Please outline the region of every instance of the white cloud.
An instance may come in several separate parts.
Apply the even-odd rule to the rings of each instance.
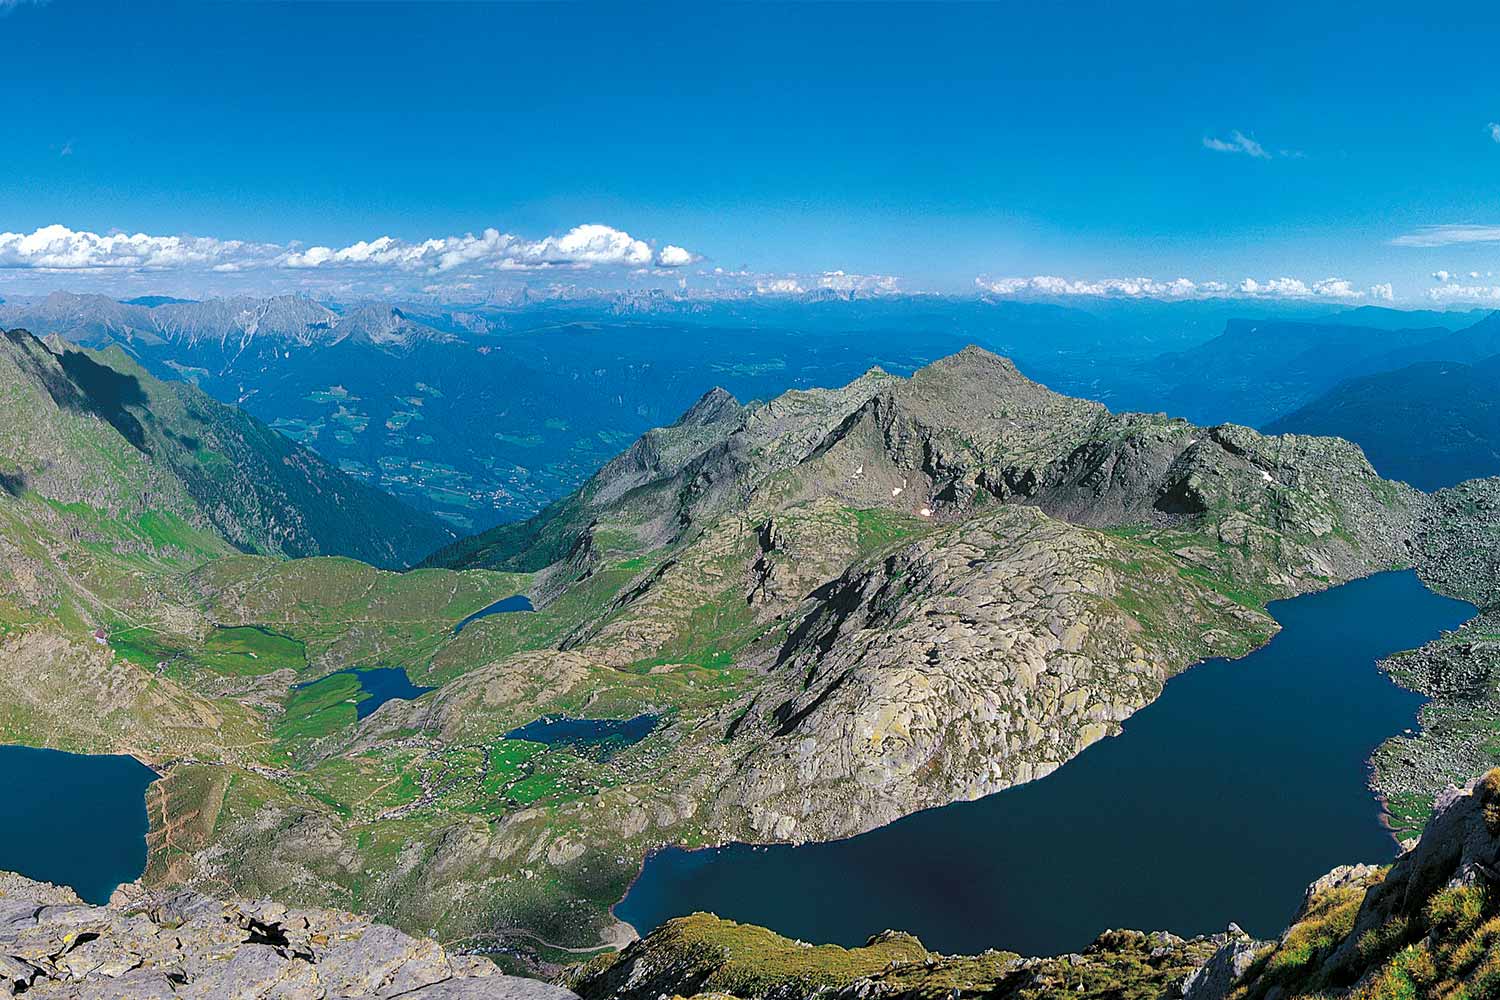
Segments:
[[[1273,156],[1257,141],[1238,130],[1234,130],[1227,140],[1209,136],[1204,137],[1202,141],[1203,147],[1213,151],[1248,155],[1253,158],[1269,160]]]
[[[1350,280],[1332,277],[1315,282],[1312,288],[1313,294],[1320,297],[1343,298],[1363,298],[1366,292],[1355,288]]]
[[[413,243],[385,236],[336,249],[319,245],[286,253],[276,265],[294,268],[368,267],[445,272],[461,268],[526,268],[605,265],[642,266],[653,262],[653,252],[648,244],[612,227],[594,224],[576,227],[562,235],[531,241],[490,228],[478,236],[468,234]]]
[[[1451,224],[1419,227],[1411,232],[1400,235],[1389,241],[1392,246],[1426,248],[1463,244],[1500,242],[1500,225]]]
[[[1247,278],[1239,283],[1238,290],[1242,293],[1253,296],[1292,297],[1305,297],[1311,294],[1311,290],[1302,280],[1288,277],[1280,277],[1261,282],[1253,278]]]
[[[1487,125],[1487,129],[1493,141],[1500,144],[1500,123],[1492,122]]]
[[[0,268],[31,268],[65,270],[113,268],[152,270],[191,267],[208,267],[235,260],[267,262],[280,249],[271,245],[193,237],[159,237],[141,233],[101,235],[89,232],[76,232],[62,225],[50,225],[28,234],[0,232]]]
[[[816,286],[820,288],[848,292],[883,293],[894,293],[899,291],[899,278],[889,275],[874,275],[850,274],[838,269],[818,275],[815,280]]]
[[[896,293],[900,291],[900,279],[889,275],[867,275],[834,270],[811,275],[762,275],[755,278],[754,287],[758,294],[775,295],[798,294],[818,290],[875,295]],[[736,273],[715,269],[715,276],[748,277],[744,272]]]
[[[1453,283],[1446,283],[1427,290],[1427,297],[1434,302],[1443,304],[1464,302],[1479,303],[1500,303],[1500,286],[1464,285]]]
[[[1245,279],[1238,287],[1242,293],[1256,297],[1291,298],[1326,298],[1344,300],[1364,299],[1367,295],[1384,299],[1388,290],[1393,297],[1393,289],[1388,283],[1372,286],[1368,291],[1359,289],[1348,279],[1331,277],[1315,281],[1310,285],[1300,279],[1289,277],[1278,277],[1260,283],[1252,278]]]
[[[1074,280],[1056,276],[1039,275],[1031,277],[1011,277],[995,279],[976,278],[976,285],[982,289],[1000,295],[1092,296],[1138,298],[1171,298],[1194,297],[1203,292],[1203,287],[1185,278],[1163,281],[1143,277]]]
[[[519,269],[666,266],[676,268],[699,258],[679,245],[668,244],[658,253],[646,242],[607,225],[579,225],[561,235],[529,240],[491,228],[478,235],[468,234],[411,242],[385,236],[340,247],[284,245],[200,237],[113,234],[103,235],[52,224],[30,233],[0,233],[0,268],[55,270],[138,270],[197,269],[225,275],[258,268],[299,270],[352,269],[432,273]]]
[[[1309,283],[1297,278],[1281,277],[1264,280],[1246,278],[1233,286],[1221,281],[1196,282],[1185,277],[1166,281],[1149,278],[1070,279],[1054,276],[976,278],[976,285],[983,290],[1002,296],[1080,296],[1174,300],[1228,297],[1293,298],[1355,300],[1367,297],[1388,301],[1394,298],[1393,287],[1389,283],[1373,285],[1368,291],[1356,288],[1351,280],[1332,277]]]
[[[1437,281],[1446,283],[1454,277],[1451,272],[1444,270],[1440,270],[1432,273],[1432,278]]]

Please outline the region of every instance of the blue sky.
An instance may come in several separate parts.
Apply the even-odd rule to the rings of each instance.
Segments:
[[[196,291],[237,287],[468,291],[522,281],[810,288],[841,270],[843,284],[972,293],[978,279],[1006,294],[1218,294],[1253,279],[1252,294],[1339,295],[1419,301],[1500,297],[1500,116],[1497,5],[1264,4],[662,5],[263,3],[134,4],[0,0],[0,55],[6,67],[5,164],[0,187],[0,291],[89,286]],[[118,234],[202,238],[194,245],[109,241]]]

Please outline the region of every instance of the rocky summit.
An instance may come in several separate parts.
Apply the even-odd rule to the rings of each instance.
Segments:
[[[150,892],[123,886],[106,906],[85,906],[71,890],[0,872],[0,976],[5,994],[92,1000],[166,1000],[173,997],[212,1000],[331,1000],[336,997],[384,1000],[577,1000],[569,990],[502,974],[488,958],[450,954],[430,939],[414,937],[361,916],[332,910],[292,908],[269,902],[225,902],[187,891]]]

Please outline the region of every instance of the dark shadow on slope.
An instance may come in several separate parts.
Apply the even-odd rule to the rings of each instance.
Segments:
[[[779,667],[814,641],[820,657],[827,653],[836,639],[843,622],[858,608],[863,596],[862,587],[841,579],[824,584],[809,594],[809,598],[820,602],[820,606],[809,612],[789,634],[777,656],[774,666]]]
[[[75,412],[86,412],[89,408],[87,402],[79,388],[69,380],[59,366],[52,363],[55,357],[45,345],[28,331],[20,328],[0,332],[8,343],[19,349],[11,358],[20,370],[31,377],[44,388],[57,406]]]
[[[145,406],[148,400],[137,378],[123,374],[105,365],[100,364],[79,351],[65,351],[59,358],[59,363],[75,385],[81,390],[88,409],[109,423],[140,451],[149,454],[144,427],[126,407]],[[67,405],[59,398],[59,405]]]
[[[147,398],[137,379],[94,361],[83,353],[63,348],[58,354],[25,329],[2,331],[6,341],[18,349],[12,358],[19,368],[37,381],[47,392],[58,407],[72,412],[93,414],[110,423],[138,450],[149,453],[145,440],[145,432],[139,421],[125,408],[129,405],[146,405]]]
[[[825,703],[846,681],[851,675],[847,672],[838,676],[815,698],[803,708],[794,711],[795,699],[785,702],[773,712],[773,718],[779,725],[775,737],[785,737],[796,731],[802,722]]]

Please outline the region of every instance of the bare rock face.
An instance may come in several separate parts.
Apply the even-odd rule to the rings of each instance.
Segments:
[[[741,740],[758,743],[726,787],[721,803],[743,806],[758,837],[797,841],[855,834],[919,808],[988,794],[1045,775],[1100,738],[1117,732],[1121,721],[1157,697],[1168,678],[1202,656],[1234,654],[1229,636],[1270,636],[1276,627],[1269,618],[1186,581],[1164,557],[1152,558],[1106,535],[1053,519],[1032,507],[1006,507],[936,534],[875,564],[858,564],[809,602],[779,654],[754,711],[740,727]],[[1140,593],[1150,590],[1163,626],[1149,633],[1138,622]]]
[[[1254,962],[1257,953],[1264,945],[1243,932],[1237,925],[1230,924],[1225,942],[1206,963],[1189,974],[1182,984],[1183,1000],[1223,1000]]]
[[[432,1000],[574,1000],[570,990],[501,974],[487,958],[449,954],[433,940],[413,937],[360,916],[331,910],[302,910],[268,902],[221,902],[193,892],[148,892],[124,886],[105,907],[84,905],[71,890],[0,872],[0,988],[5,994],[94,1000],[167,998],[321,1000],[340,998]]]
[[[1417,543],[1419,568],[1425,580],[1436,588],[1484,607],[1500,605],[1500,477],[1470,481],[1433,494],[1423,508]]]

